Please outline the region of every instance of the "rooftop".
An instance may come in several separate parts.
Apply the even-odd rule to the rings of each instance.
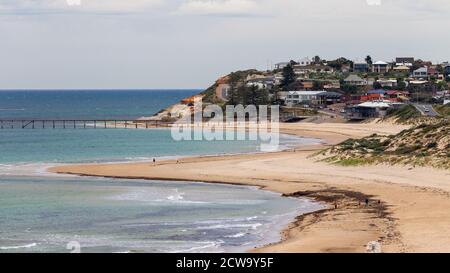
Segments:
[[[419,68],[413,71],[416,72],[427,72],[428,70],[428,68],[426,67],[423,67]]]
[[[382,61],[378,61],[373,64],[374,65],[386,65],[389,63]]]
[[[345,79],[343,80],[345,81],[349,81],[353,82],[360,81],[364,81],[364,79],[363,79],[357,75],[356,74],[352,74],[350,75]]]
[[[289,91],[289,95],[317,95],[323,93],[328,93],[325,91]]]
[[[375,108],[388,108],[392,105],[389,103],[380,101],[378,102],[365,102],[358,105],[357,105],[358,107]]]

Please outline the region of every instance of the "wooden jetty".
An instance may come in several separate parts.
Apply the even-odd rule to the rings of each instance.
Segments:
[[[173,123],[156,120],[85,120],[37,120],[30,119],[28,120],[6,120],[0,119],[0,129],[129,129],[152,128],[166,128],[171,127]]]

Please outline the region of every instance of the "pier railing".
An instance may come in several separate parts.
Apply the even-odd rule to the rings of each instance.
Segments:
[[[155,120],[144,121],[142,120],[73,120],[54,120],[44,119],[46,120],[38,119],[8,120],[0,119],[0,129],[129,129],[152,128],[166,128],[171,127],[173,123]]]

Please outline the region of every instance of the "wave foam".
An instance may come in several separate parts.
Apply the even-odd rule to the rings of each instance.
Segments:
[[[37,243],[32,243],[30,244],[18,246],[0,246],[0,250],[11,250],[15,249],[30,248],[37,246]]]

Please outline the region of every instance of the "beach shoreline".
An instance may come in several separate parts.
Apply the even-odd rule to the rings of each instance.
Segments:
[[[179,160],[169,160],[156,163],[92,164],[72,165],[50,168],[51,172],[79,175],[134,179],[187,181],[255,186],[287,196],[295,197],[300,196],[327,203],[328,209],[300,216],[283,231],[281,242],[251,250],[253,252],[366,252],[366,247],[369,242],[376,241],[382,244],[384,252],[436,252],[448,250],[448,245],[443,244],[445,235],[445,225],[450,222],[449,217],[436,217],[435,213],[441,216],[450,204],[446,194],[449,189],[447,184],[438,182],[448,180],[448,172],[424,168],[411,169],[404,166],[395,166],[387,168],[380,165],[376,166],[342,167],[314,161],[310,156],[326,146],[336,144],[346,139],[363,137],[374,133],[383,134],[394,134],[407,127],[390,124],[304,124],[282,124],[280,132],[305,137],[319,138],[325,141],[323,145],[311,147],[301,147],[281,152],[232,155],[190,157]],[[417,223],[411,215],[423,213],[429,206],[434,204],[442,208],[426,219]],[[435,238],[426,243],[416,233],[424,232],[423,226],[430,222],[438,223],[433,230],[425,229],[430,238]],[[424,170],[434,178],[437,183],[424,183]],[[405,200],[421,200],[426,202],[407,204]],[[365,206],[365,199],[369,199],[369,204]],[[418,219],[423,219],[423,215],[416,215]],[[410,204],[416,208],[407,209]]]

